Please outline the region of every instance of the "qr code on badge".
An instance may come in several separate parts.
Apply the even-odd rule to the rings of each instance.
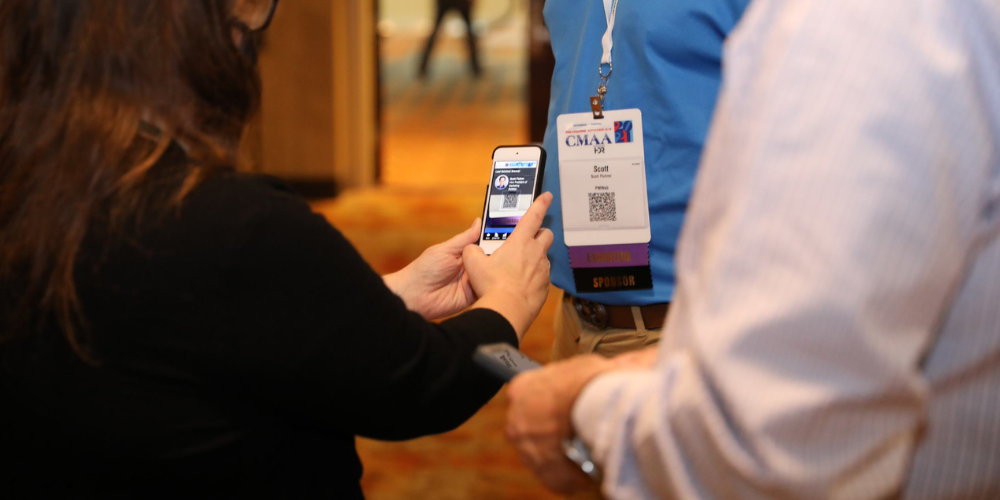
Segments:
[[[516,209],[518,206],[518,193],[504,193],[503,198],[502,209]]]
[[[615,222],[617,219],[616,213],[615,192],[601,192],[599,193],[588,193],[590,222]]]

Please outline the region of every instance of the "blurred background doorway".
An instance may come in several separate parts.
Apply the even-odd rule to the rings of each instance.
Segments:
[[[381,157],[382,161],[381,180],[386,186],[439,187],[469,188],[481,192],[489,175],[490,156],[494,147],[501,144],[521,144],[529,141],[526,97],[528,4],[523,0],[477,0],[472,3],[472,28],[480,71],[477,76],[470,61],[467,26],[460,13],[462,3],[469,4],[469,0],[379,0],[380,61],[382,89]],[[439,4],[458,7],[446,13],[440,26],[424,74],[420,71],[428,38],[434,30]]]
[[[553,60],[541,14],[544,0],[296,0],[281,4],[262,47],[260,64],[264,93],[260,118],[248,135],[246,155],[255,169],[285,179],[309,197],[324,197],[349,189],[378,186],[466,187],[483,183],[488,174],[490,152],[499,144],[540,143],[545,125]],[[468,13],[478,55],[474,66],[470,63],[469,29],[463,13]],[[437,34],[428,58],[424,57],[431,34]],[[446,14],[438,20],[439,7],[448,7]]]

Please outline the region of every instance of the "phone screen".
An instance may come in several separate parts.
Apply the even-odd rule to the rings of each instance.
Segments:
[[[505,161],[494,161],[492,178],[483,225],[482,241],[505,241],[533,202],[539,161],[535,160]]]

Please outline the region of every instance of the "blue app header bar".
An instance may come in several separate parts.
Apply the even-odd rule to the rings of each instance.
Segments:
[[[507,162],[496,162],[496,168],[536,168],[537,161],[509,161]]]

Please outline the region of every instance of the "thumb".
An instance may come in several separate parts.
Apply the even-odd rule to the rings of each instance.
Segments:
[[[478,242],[480,231],[480,218],[476,218],[468,229],[456,235],[443,243],[443,245],[456,254],[466,246]]]
[[[485,253],[482,248],[474,244],[468,244],[464,249],[462,253],[463,263],[466,272],[472,280],[487,264],[488,257]]]

